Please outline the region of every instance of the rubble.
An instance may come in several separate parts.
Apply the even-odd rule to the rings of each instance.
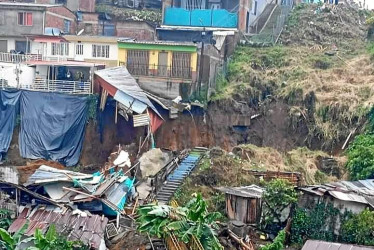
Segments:
[[[280,38],[280,42],[286,45],[300,45],[309,46],[320,45],[327,46],[336,45],[345,47],[346,46],[356,46],[355,41],[364,41],[367,34],[367,27],[365,24],[365,17],[361,15],[359,11],[345,4],[333,5],[301,4],[294,9],[284,30]]]
[[[140,164],[140,168],[142,175],[143,178],[150,177],[148,176],[153,176],[158,172],[166,165],[166,163],[170,161],[170,157],[168,153],[163,152],[159,149],[156,148],[149,151],[143,154],[141,158],[139,160]]]

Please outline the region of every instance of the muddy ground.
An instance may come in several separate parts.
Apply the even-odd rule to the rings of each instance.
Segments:
[[[247,104],[230,99],[210,103],[206,111],[201,108],[194,107],[190,113],[186,111],[174,120],[169,120],[167,112],[161,113],[166,120],[155,135],[156,147],[180,150],[197,146],[211,147],[218,146],[228,151],[239,144],[253,144],[257,146],[272,147],[283,152],[302,146],[308,146],[313,149],[321,148],[321,142],[317,139],[311,143],[306,141],[308,133],[307,127],[301,118],[297,126],[290,123],[288,112],[290,108],[283,101],[275,100],[270,102],[265,112],[256,107],[251,107]],[[129,145],[125,148],[130,152],[131,159],[135,161],[139,147],[139,137],[146,138],[146,132],[144,128],[134,128],[120,116],[117,124],[114,123],[114,111],[108,109],[105,114],[96,120],[90,120],[87,124],[83,150],[81,155],[80,166],[84,166],[87,172],[93,171],[103,166],[111,152],[119,145]],[[28,162],[20,156],[18,144],[19,129],[16,128],[11,143],[6,164],[16,166],[23,166]],[[260,115],[252,120],[254,115]],[[150,145],[147,143],[144,148]]]

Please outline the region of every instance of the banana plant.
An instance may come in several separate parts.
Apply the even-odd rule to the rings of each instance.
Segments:
[[[185,243],[189,243],[192,239],[193,236],[199,239],[204,248],[208,250],[219,250],[223,249],[222,245],[220,244],[216,233],[218,226],[216,221],[223,216],[219,212],[209,213],[207,209],[207,205],[201,194],[197,194],[185,207],[173,207],[165,205],[149,205],[139,208],[137,212],[138,216],[137,221],[138,231],[142,232],[146,232],[159,238],[166,237],[171,233],[174,233],[179,239]]]
[[[2,249],[11,250],[16,250],[20,249],[20,245],[23,243],[26,243],[32,240],[34,238],[30,237],[22,240],[21,239],[27,229],[29,225],[29,223],[28,222],[23,225],[21,229],[20,229],[12,235],[2,228],[0,228],[0,245]]]

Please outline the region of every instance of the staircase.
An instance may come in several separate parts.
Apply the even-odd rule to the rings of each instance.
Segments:
[[[161,204],[167,204],[173,196],[175,192],[181,185],[187,176],[189,176],[192,171],[197,165],[201,159],[203,155],[207,150],[206,148],[196,147],[188,154],[188,156],[183,159],[175,170],[168,176],[166,181],[163,186],[157,194],[155,199]]]
[[[275,4],[268,4],[260,15],[255,23],[251,25],[249,32],[253,34],[257,34],[260,33],[267,22],[274,9],[277,5]]]
[[[266,46],[270,46],[274,45],[277,41],[282,31],[285,24],[287,18],[293,6],[284,6],[276,5],[272,7],[272,11],[270,12],[270,16],[265,20],[266,15],[265,14],[263,20],[258,19],[258,26],[263,25],[257,34],[252,35],[247,38],[248,43],[252,46],[261,47]],[[272,5],[274,4],[269,4]],[[269,14],[269,9],[268,12]]]

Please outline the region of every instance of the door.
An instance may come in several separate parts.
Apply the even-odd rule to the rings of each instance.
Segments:
[[[4,52],[4,53],[8,52],[7,47],[7,40],[0,40],[0,52]]]
[[[25,41],[16,41],[15,44],[15,50],[18,52],[29,53],[30,49],[30,44]]]
[[[128,50],[127,53],[127,68],[130,73],[130,74],[140,76],[148,76],[149,72],[149,51],[143,50]]]
[[[158,62],[158,76],[165,77],[168,75],[168,66],[167,68],[168,62],[168,53],[166,52],[161,52],[159,53]]]

